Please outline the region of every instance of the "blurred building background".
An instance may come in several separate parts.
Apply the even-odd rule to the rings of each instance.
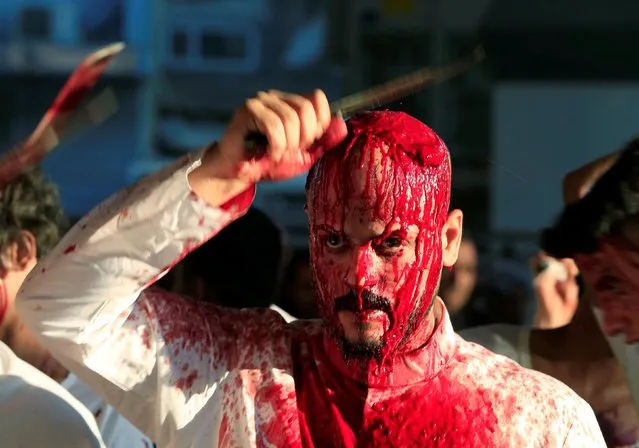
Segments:
[[[76,64],[94,48],[118,40],[128,44],[102,83],[115,87],[121,107],[117,116],[96,130],[66,143],[45,162],[47,171],[59,183],[69,214],[82,215],[105,196],[183,154],[220,136],[235,107],[258,90],[276,88],[300,92],[322,87],[333,99],[424,66],[444,63],[483,43],[489,53],[487,62],[454,81],[429,88],[391,106],[411,113],[433,126],[448,144],[453,157],[454,205],[465,210],[467,223],[485,253],[522,260],[535,250],[537,231],[551,220],[561,206],[560,184],[564,172],[613,150],[636,133],[639,102],[639,63],[633,47],[639,30],[639,2],[631,0],[540,0],[533,2],[516,0],[49,0],[1,0],[0,5],[0,140],[8,147],[28,134]],[[292,245],[306,244],[303,179],[260,187],[257,203],[287,230]]]

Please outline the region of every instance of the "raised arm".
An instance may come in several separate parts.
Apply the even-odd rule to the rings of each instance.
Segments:
[[[207,388],[214,389],[220,377],[233,366],[224,345],[231,336],[229,327],[216,328],[222,312],[217,307],[206,306],[147,287],[192,249],[205,241],[246,210],[252,201],[254,189],[250,188],[220,207],[210,206],[188,188],[187,174],[199,165],[198,157],[186,159],[118,194],[97,208],[75,226],[56,249],[35,268],[25,282],[19,297],[19,312],[51,352],[100,394],[119,405],[120,411],[159,444],[187,422],[181,420],[180,411],[191,395],[201,395],[206,399]],[[233,194],[232,187],[225,194]]]
[[[161,446],[186,446],[182,432],[210,402],[218,408],[222,400],[215,395],[219,381],[231,370],[240,368],[247,352],[259,350],[258,346],[248,346],[243,334],[252,326],[267,327],[283,321],[272,312],[263,313],[259,324],[244,315],[191,301],[148,287],[190,251],[210,238],[249,207],[254,194],[254,184],[261,179],[277,180],[300,175],[327,149],[345,137],[346,131],[343,121],[331,119],[327,100],[320,91],[308,98],[278,93],[260,94],[238,110],[223,139],[200,159],[201,154],[186,158],[114,196],[81,220],[52,252],[36,266],[25,282],[17,300],[19,312],[44,345],[72,371],[115,406],[122,414]],[[244,134],[259,129],[270,140],[265,155],[258,160],[247,161],[244,154]],[[213,417],[206,425],[214,426]],[[208,431],[207,426],[196,430]]]

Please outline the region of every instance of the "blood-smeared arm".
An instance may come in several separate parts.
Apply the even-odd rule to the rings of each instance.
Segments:
[[[21,315],[43,344],[71,370],[161,446],[175,442],[177,435],[215,395],[217,383],[243,355],[232,351],[233,328],[225,322],[229,317],[220,308],[200,304],[147,287],[190,251],[210,238],[230,222],[244,213],[253,199],[254,188],[250,187],[219,207],[211,206],[235,194],[236,187],[217,185],[222,193],[216,195],[209,192],[206,203],[191,190],[187,178],[199,162],[193,158],[187,158],[119,193],[95,209],[75,226],[55,249],[34,268],[22,287],[17,303]],[[215,188],[213,180],[206,188]]]

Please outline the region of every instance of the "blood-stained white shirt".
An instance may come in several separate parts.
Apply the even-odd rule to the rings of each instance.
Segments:
[[[526,369],[455,335],[446,312],[424,348],[392,357],[390,373],[382,384],[373,373],[365,384],[350,376],[347,365],[324,333],[321,322],[299,321],[288,323],[273,310],[229,310],[166,293],[149,285],[189,252],[247,210],[255,191],[245,192],[221,208],[211,208],[190,191],[186,173],[199,163],[186,159],[112,197],[80,221],[53,252],[38,265],[24,283],[17,302],[21,315],[47,348],[74,373],[162,447],[396,447],[418,446],[468,448],[557,447],[588,448],[605,446],[591,408],[570,389],[550,377]]]
[[[63,448],[105,448],[98,429],[92,414],[59,384],[14,354],[8,346],[0,341],[0,446],[4,448],[35,448],[40,447]]]
[[[460,336],[469,341],[479,344],[493,352],[507,357],[515,361],[526,368],[532,368],[532,360],[530,350],[530,342],[531,330],[529,327],[504,324],[489,325],[465,329],[459,332]],[[617,430],[621,433],[616,435],[618,440],[609,443],[616,448],[639,448],[639,441],[636,441],[635,428],[633,431]],[[605,416],[601,415],[603,424],[605,421]],[[639,375],[639,369],[635,369],[636,375]],[[627,369],[626,365],[620,363],[622,367]],[[632,386],[631,381],[628,386]],[[630,372],[625,370],[626,374]],[[615,434],[612,432],[611,437]]]

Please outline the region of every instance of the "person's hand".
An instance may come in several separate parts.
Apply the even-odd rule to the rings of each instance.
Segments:
[[[533,327],[546,329],[562,327],[570,323],[577,309],[579,301],[579,288],[576,278],[580,273],[573,259],[556,260],[542,253],[540,253],[531,259],[531,269],[533,270],[534,280],[533,284],[537,301],[537,311],[533,323]]]
[[[215,174],[221,177],[239,179],[245,182],[253,183],[264,180],[284,180],[298,176],[308,171],[312,166],[327,150],[331,149],[343,140],[347,133],[345,122],[341,119],[332,117],[328,101],[324,93],[317,89],[313,94],[304,96],[276,91],[260,92],[256,97],[249,99],[236,112],[208,163],[215,165]],[[264,134],[268,141],[265,154],[252,160],[248,158],[245,149],[244,140],[247,134],[256,131]]]

